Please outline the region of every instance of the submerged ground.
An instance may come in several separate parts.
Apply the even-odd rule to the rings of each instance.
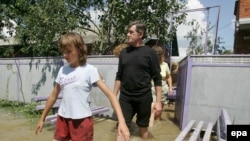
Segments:
[[[51,141],[53,137],[53,126],[45,126],[41,134],[35,135],[35,128],[38,118],[32,118],[26,117],[21,114],[17,112],[12,112],[8,110],[4,109],[0,107],[0,126],[1,124],[0,133],[0,137],[2,141],[35,141],[33,140],[40,141]],[[163,112],[163,120],[155,122],[154,127],[150,128],[151,137],[148,141],[174,141],[174,140],[180,132],[179,128],[174,122],[174,105],[165,105]],[[104,118],[94,117],[94,141],[115,141],[116,137],[116,121],[110,119]],[[143,140],[138,137],[138,129],[134,123],[131,130],[131,141],[139,141]]]

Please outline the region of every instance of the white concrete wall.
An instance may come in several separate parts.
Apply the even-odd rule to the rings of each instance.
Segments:
[[[0,88],[0,99],[30,103],[32,98],[35,96],[48,96],[52,90],[54,85],[54,81],[57,75],[58,70],[63,63],[63,61],[59,56],[54,58],[24,58],[4,59],[0,59],[0,79],[1,83]],[[110,89],[113,90],[118,61],[118,58],[111,56],[89,56],[87,62],[97,67]],[[105,116],[112,117],[113,113],[113,110],[107,98],[99,89],[94,87],[91,92],[91,97],[92,101],[91,105],[102,105],[110,108],[110,111],[103,114]]]
[[[0,68],[1,72],[0,77],[1,82],[0,89],[0,98],[12,101],[17,101],[24,102],[28,103],[31,102],[31,98],[35,96],[36,95],[49,95],[51,90],[52,90],[55,77],[59,68],[62,64],[62,60],[59,58],[38,58],[34,59],[28,58],[15,58],[13,59],[0,59]]]
[[[250,124],[250,94],[249,96],[250,88],[250,74],[249,76],[250,68],[250,56],[192,56],[184,59],[180,64],[180,77],[185,76],[185,78],[180,78],[177,80],[184,80],[182,81],[178,81],[177,97],[176,110],[176,118],[178,121],[181,128],[187,125],[187,123],[191,120],[205,121],[205,123],[211,122],[215,123],[221,109],[223,108],[227,109],[230,117],[234,124]]]

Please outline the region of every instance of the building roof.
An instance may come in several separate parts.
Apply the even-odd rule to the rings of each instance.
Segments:
[[[85,44],[91,44],[95,42],[98,38],[98,36],[92,32],[88,31],[87,30],[86,34],[80,33],[82,36],[85,42]],[[14,37],[10,37],[5,39],[0,39],[0,46],[9,46],[16,45],[20,45],[20,44],[17,39],[16,41]]]

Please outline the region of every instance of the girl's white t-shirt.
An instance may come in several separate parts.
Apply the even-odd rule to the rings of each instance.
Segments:
[[[58,113],[61,116],[65,118],[78,119],[84,118],[87,117],[92,116],[92,113],[89,106],[88,99],[91,90],[95,83],[99,80],[99,76],[97,68],[91,65],[86,63],[87,64],[74,68],[73,68],[68,65],[61,67],[58,73],[57,77],[55,81],[59,84],[61,89],[60,93],[62,96],[62,98]]]

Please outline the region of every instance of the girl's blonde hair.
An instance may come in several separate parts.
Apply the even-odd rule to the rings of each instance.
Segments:
[[[164,53],[162,47],[160,46],[154,45],[156,46],[154,46],[151,48],[155,50],[158,57],[160,63],[162,63],[164,60]]]
[[[87,59],[87,48],[83,39],[80,34],[72,32],[68,32],[70,33],[67,33],[61,36],[61,38],[60,38],[58,43],[59,47],[62,51],[74,47],[78,50],[79,54],[79,59],[80,65],[82,65],[86,63]]]

